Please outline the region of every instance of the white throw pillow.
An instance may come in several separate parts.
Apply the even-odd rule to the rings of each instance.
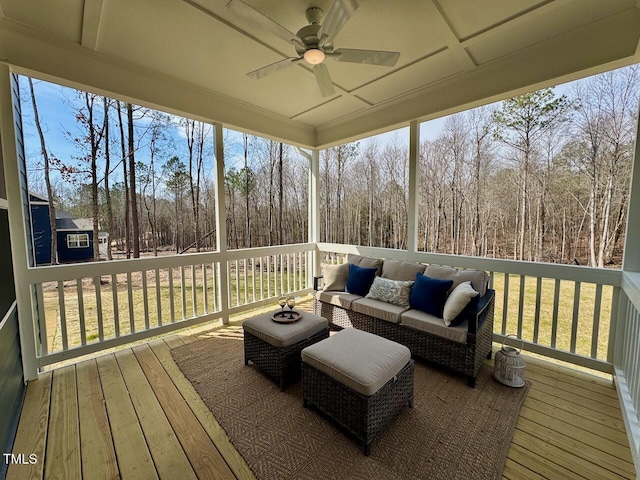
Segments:
[[[409,307],[409,298],[414,281],[397,281],[376,276],[368,293],[365,298],[373,299],[400,306]]]
[[[460,283],[450,294],[445,303],[443,311],[443,318],[446,326],[450,326],[453,320],[460,314],[473,298],[479,295],[479,292],[475,291],[471,285],[471,281],[465,281],[467,282]]]

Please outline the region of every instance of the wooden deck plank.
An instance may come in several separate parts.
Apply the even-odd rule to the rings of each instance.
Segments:
[[[110,354],[97,358],[97,362],[112,433],[113,441],[122,480],[143,478],[148,479],[158,479],[157,473],[144,436],[124,381],[114,355]]]
[[[592,478],[602,480],[621,480],[622,477],[612,472],[601,467],[601,466],[569,453],[565,449],[560,448],[522,430],[516,429],[513,438],[512,442],[518,444],[544,458],[564,467],[585,478]]]
[[[558,363],[550,359],[546,359],[530,356],[525,353],[524,357],[528,366],[540,366],[551,376],[557,374],[563,374],[587,381],[602,385],[609,386],[611,385],[611,378],[607,374],[605,377],[592,373],[574,368],[561,363]]]
[[[545,477],[543,477],[537,473],[515,462],[507,457],[503,471],[503,479],[505,478],[509,480],[545,480]]]
[[[542,402],[531,398],[524,404],[528,408],[534,410],[551,418],[568,423],[591,433],[612,441],[628,448],[628,440],[625,432],[601,424],[594,421],[590,418],[558,408],[554,405]]]
[[[185,345],[186,344],[192,343],[199,340],[189,333],[180,333],[179,336],[182,339]]]
[[[135,355],[179,440],[198,478],[236,479],[213,443],[204,430],[186,403],[178,390],[147,344],[133,348]]]
[[[47,435],[50,403],[52,372],[45,372],[36,380],[29,382],[24,401],[13,448],[13,454],[35,454],[38,462],[31,464],[11,464],[8,469],[7,478],[19,480],[31,479],[42,479],[44,470]]]
[[[567,480],[582,480],[585,478],[560,465],[557,464],[536,453],[532,452],[518,443],[512,442],[508,457],[512,461],[521,465],[527,469],[535,472],[544,478],[552,480],[560,479]]]
[[[615,408],[619,407],[619,401],[616,395],[612,396],[608,394],[604,394],[581,386],[569,384],[561,380],[543,375],[533,371],[528,371],[526,374],[529,379],[536,383],[547,385],[557,391],[564,391],[583,398],[611,407]]]
[[[109,479],[118,478],[119,474],[112,438],[96,361],[92,359],[80,363],[76,365],[81,450],[82,472],[84,478]]]
[[[581,406],[595,411],[599,411],[615,418],[622,418],[619,405],[615,406],[605,405],[595,400],[576,395],[569,391],[559,390],[540,382],[535,382],[533,388],[539,392],[551,398],[555,398],[561,401]]]
[[[576,457],[597,465],[618,475],[624,478],[632,479],[636,478],[635,470],[632,463],[622,460],[599,449],[572,438],[560,432],[538,424],[531,421],[526,418],[520,417],[518,421],[517,429],[532,435],[550,445],[564,450]]]
[[[155,354],[177,387],[207,433],[218,449],[237,478],[243,480],[255,480],[253,473],[244,460],[230,442],[226,434],[213,415],[191,384],[184,376],[173,360],[168,347],[164,342],[156,340],[149,344]]]
[[[177,335],[170,335],[172,336],[165,337],[164,340],[170,347],[171,348],[173,348],[184,345],[184,343],[181,337]]]
[[[555,379],[567,384],[572,385],[591,390],[612,397],[617,398],[617,392],[611,381],[606,380],[600,377],[593,375],[588,375],[584,373],[580,376],[573,376],[564,372],[559,372],[551,370],[536,363],[531,364],[527,363],[527,372],[534,372],[543,376]]]
[[[595,410],[548,395],[535,388],[531,388],[528,394],[528,398],[552,405],[560,409],[575,413],[584,417],[589,418],[595,422],[625,432],[624,420],[614,417],[608,414],[613,412],[611,408],[604,412],[600,410]]]
[[[178,478],[187,480],[197,478],[179,442],[134,354],[128,349],[116,353],[116,358],[144,434],[158,474],[159,478],[170,480]]]
[[[51,401],[45,460],[45,478],[59,478],[67,480],[81,479],[81,466],[80,443],[78,419],[78,401],[76,385],[76,372],[75,365],[70,365],[54,371],[51,392]]]
[[[528,419],[534,422],[558,432],[561,432],[569,437],[580,441],[620,459],[629,462],[633,461],[631,455],[630,449],[610,440],[603,438],[588,431],[563,421],[553,418],[548,415],[529,408],[525,402],[520,411],[520,417]]]

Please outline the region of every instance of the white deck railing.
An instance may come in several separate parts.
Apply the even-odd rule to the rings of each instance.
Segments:
[[[615,372],[619,398],[634,460],[636,467],[640,466],[640,312],[640,273],[633,273],[625,272],[623,276],[623,292],[626,299],[626,308],[621,316],[616,336],[615,349]]]
[[[298,244],[284,246],[166,256],[104,262],[34,268],[29,270],[28,277],[34,293],[39,343],[38,362],[42,366],[178,329],[209,321],[228,319],[229,315],[271,303],[282,294],[304,294],[310,292],[307,274],[308,257],[316,249],[314,244]]]

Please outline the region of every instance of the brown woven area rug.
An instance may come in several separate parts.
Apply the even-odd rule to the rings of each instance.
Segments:
[[[416,361],[414,388],[414,408],[406,408],[372,444],[370,457],[365,457],[356,441],[313,410],[303,408],[300,382],[280,392],[278,386],[251,364],[244,366],[242,338],[210,338],[173,349],[172,354],[176,363],[198,392],[258,479],[361,479],[366,480],[403,479],[500,479],[520,407],[530,384],[521,389],[514,389],[501,385],[493,379],[491,366],[485,365],[479,375],[476,389],[468,388],[464,378]]]

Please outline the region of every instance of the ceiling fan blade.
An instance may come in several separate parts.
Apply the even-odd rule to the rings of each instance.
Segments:
[[[287,68],[294,65],[303,59],[302,58],[290,57],[274,63],[270,65],[260,68],[251,72],[247,73],[247,76],[254,79],[259,79],[276,72]]]
[[[335,94],[335,90],[327,67],[325,63],[321,63],[313,66],[313,72],[315,76],[318,86],[323,97],[329,97]]]
[[[382,51],[374,50],[350,49],[338,49],[328,55],[338,61],[343,62],[378,65],[393,67],[398,61],[400,54],[399,52]]]
[[[318,30],[319,45],[323,46],[328,44],[332,44],[333,40],[338,33],[364,0],[335,0],[324,20],[319,31]]]
[[[268,17],[256,10],[252,7],[241,0],[231,0],[227,3],[227,7],[244,17],[258,27],[270,32],[275,35],[290,43],[304,48],[302,41],[296,35]]]

